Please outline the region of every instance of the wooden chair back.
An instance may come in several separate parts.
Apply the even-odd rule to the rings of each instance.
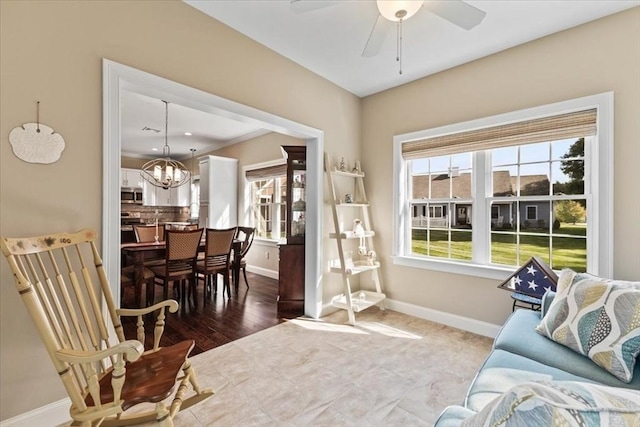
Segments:
[[[186,270],[190,270],[194,272],[196,260],[197,260],[198,250],[204,229],[197,229],[195,230],[170,230],[165,232],[166,244],[166,263],[165,267],[166,275],[171,276],[171,272],[182,272]]]
[[[166,261],[181,261],[191,259],[197,257],[198,248],[203,234],[203,229],[198,229],[194,230],[171,230],[166,232]]]
[[[206,229],[206,234],[205,257],[208,264],[229,265],[230,256],[233,242],[236,232],[236,227],[226,229]]]
[[[224,280],[223,295],[225,290],[231,296],[229,280],[229,275],[231,260],[231,253],[236,232],[236,227],[226,229],[206,229],[205,257],[199,261],[196,266],[197,272],[205,277],[205,290],[211,290],[212,284],[215,288],[217,280],[217,274],[222,273]]]
[[[154,242],[156,234],[156,225],[133,225],[137,243],[143,243]],[[157,233],[159,241],[165,241],[165,225],[160,223],[157,227]]]
[[[251,227],[237,226],[236,239],[237,239],[242,241],[240,253],[240,258],[244,258],[247,253],[252,245],[255,233],[255,228]]]
[[[175,313],[178,309],[177,301],[168,300],[143,309],[116,309],[111,291],[96,244],[97,234],[92,230],[82,230],[75,233],[61,233],[29,238],[0,238],[0,246],[14,276],[17,289],[33,321],[57,372],[72,402],[70,413],[75,425],[131,425],[155,420],[163,425],[173,425],[172,419],[179,411],[211,396],[213,392],[199,387],[194,371],[187,358],[194,345],[193,341],[185,341],[169,347],[159,347],[164,327],[165,309]],[[123,315],[137,317],[136,340],[126,340],[120,319]],[[145,317],[152,312],[157,313],[153,330],[153,348],[145,352]],[[143,402],[155,403],[154,409],[122,416],[128,408]],[[164,402],[175,388],[179,385],[169,409]],[[196,393],[190,397],[185,397],[189,384]],[[184,375],[178,378],[180,369]]]
[[[135,348],[124,354],[114,355],[101,360],[96,364],[73,364],[63,356],[79,352],[106,350],[125,341],[123,331],[95,242],[97,234],[91,230],[83,230],[74,234],[63,233],[31,238],[4,238],[0,240],[2,250],[14,275],[17,289],[36,326],[42,340],[75,408],[81,411],[87,410],[84,393],[88,389],[94,392],[98,377],[113,365],[114,371],[122,371],[124,367],[124,357],[137,358]],[[111,324],[107,324],[103,315],[100,293],[104,298]],[[119,392],[114,394],[114,403],[119,401]]]

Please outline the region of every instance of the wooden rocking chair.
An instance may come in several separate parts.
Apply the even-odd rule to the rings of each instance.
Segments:
[[[74,426],[113,426],[137,424],[156,420],[162,426],[173,426],[173,418],[178,412],[210,397],[214,391],[201,389],[187,356],[194,345],[193,341],[185,341],[169,347],[160,347],[160,340],[164,330],[165,310],[176,313],[179,304],[173,300],[167,300],[143,309],[116,309],[100,256],[95,245],[96,233],[91,230],[83,230],[73,234],[64,233],[28,238],[1,238],[0,243],[16,281],[16,286],[31,316],[72,403],[70,411]],[[145,333],[143,320],[146,314],[157,312],[151,349],[144,351]],[[120,318],[124,316],[137,316],[137,340],[126,340]],[[128,409],[142,402],[154,403],[149,410],[132,414],[124,414]],[[177,390],[170,404],[164,402],[176,388],[178,384]],[[195,393],[185,399],[189,384]],[[103,306],[109,312],[105,315]]]

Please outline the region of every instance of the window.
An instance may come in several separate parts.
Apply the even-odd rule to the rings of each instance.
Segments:
[[[612,270],[611,256],[598,242],[611,249],[612,227],[601,220],[612,217],[610,202],[611,162],[612,94],[604,94],[450,126],[395,137],[395,216],[394,262],[398,264],[503,279],[504,273],[524,263],[533,256],[539,256],[554,269],[570,268],[608,276]],[[425,207],[429,216],[420,215]]]
[[[538,219],[537,214],[537,206],[527,205],[526,208],[526,220],[529,221],[536,220]]]
[[[251,207],[251,218],[252,226],[256,228],[256,237],[261,237],[267,239],[278,240],[283,237],[286,229],[285,225],[286,205],[286,178],[284,177],[255,181],[251,182],[251,192],[252,196]]]
[[[491,218],[492,220],[496,220],[499,218],[500,214],[500,206],[498,205],[492,205],[491,208]]]
[[[445,206],[441,205],[438,205],[434,206],[430,206],[430,215],[428,215],[432,218],[443,218],[443,212],[445,212]]]
[[[249,220],[252,226],[256,228],[256,237],[273,240],[279,240],[285,237],[286,231],[286,165],[279,162],[275,165],[246,170],[245,175],[248,181],[250,212]]]

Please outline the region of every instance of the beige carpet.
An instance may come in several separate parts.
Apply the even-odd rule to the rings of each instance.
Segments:
[[[391,311],[372,308],[357,315],[357,327],[346,326],[346,311],[341,311],[319,321],[293,320],[199,355],[192,359],[202,385],[215,388],[216,394],[212,398],[180,414],[175,420],[176,425],[193,426],[432,426],[442,409],[449,405],[463,403],[465,392],[491,347],[491,339]]]
[[[375,307],[357,315],[357,327],[346,325],[347,315],[345,311],[339,311],[319,321],[298,319],[292,320],[198,355],[192,359],[201,387],[214,389],[217,393],[208,400],[182,412],[174,420],[176,426],[404,426],[431,426],[447,405],[462,404],[467,389],[491,347],[491,339],[388,310],[382,311]]]

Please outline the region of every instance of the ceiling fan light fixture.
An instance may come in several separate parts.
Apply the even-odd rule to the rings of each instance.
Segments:
[[[377,0],[377,6],[380,13],[387,20],[394,22],[398,22],[401,20],[406,20],[413,16],[423,6],[423,1],[401,0]]]

